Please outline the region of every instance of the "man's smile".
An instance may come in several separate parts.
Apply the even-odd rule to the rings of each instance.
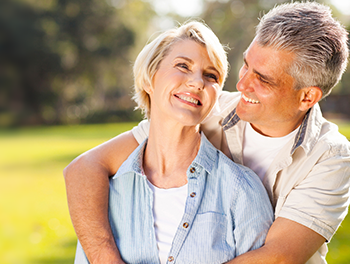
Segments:
[[[244,101],[255,104],[257,104],[261,102],[250,98],[249,98],[243,94],[242,95],[242,99],[243,97]]]

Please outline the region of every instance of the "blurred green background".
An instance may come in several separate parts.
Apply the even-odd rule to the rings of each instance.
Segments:
[[[136,123],[116,123],[112,124],[90,124],[67,126],[58,126],[0,130],[0,144],[1,148],[0,157],[0,192],[1,196],[0,203],[0,264],[54,264],[73,263],[76,244],[76,237],[70,220],[67,206],[64,182],[62,170],[72,159],[81,153],[107,140],[116,135],[133,127]],[[350,264],[350,216],[348,216],[329,245],[330,250],[327,258],[330,264]],[[350,139],[350,122],[344,123],[339,121],[340,131]]]
[[[70,219],[67,206],[64,182],[62,170],[74,157],[87,150],[132,127],[134,123],[86,125],[76,126],[58,126],[0,130],[0,144],[1,148],[0,157],[0,192],[1,196],[0,203],[0,263],[4,264],[29,263],[38,264],[43,263],[73,263],[76,241],[76,237]]]
[[[191,17],[202,19],[210,26],[224,44],[230,47],[229,56],[231,68],[225,89],[234,92],[242,59],[242,54],[251,41],[259,18],[276,4],[290,1],[271,0],[87,0],[0,0],[0,180],[0,264],[73,263],[76,239],[69,217],[62,170],[74,158],[85,151],[136,125],[142,118],[141,113],[133,110],[135,106],[131,99],[131,88],[133,84],[131,67],[136,55],[155,33],[185,21]],[[350,138],[350,70],[346,71],[341,82],[320,105],[326,117],[335,120],[343,134]],[[350,220],[348,216],[331,242],[328,263],[341,264],[350,263]],[[319,2],[330,4],[334,14],[349,30],[350,26],[350,0],[325,0]]]

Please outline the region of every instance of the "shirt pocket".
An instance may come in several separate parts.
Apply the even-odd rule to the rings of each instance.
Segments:
[[[213,212],[209,212],[205,213],[197,214],[187,237],[180,251],[177,263],[185,263],[189,264],[196,263],[223,263],[228,261],[234,257],[235,252],[234,248],[227,243],[227,237],[226,237],[228,221],[226,216],[222,214]],[[232,241],[233,239],[233,233],[232,236]]]

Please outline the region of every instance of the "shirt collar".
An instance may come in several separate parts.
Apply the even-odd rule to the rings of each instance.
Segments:
[[[201,143],[200,148],[197,154],[197,155],[192,163],[193,166],[195,164],[203,168],[209,173],[211,173],[213,167],[216,162],[217,156],[217,151],[218,151],[208,140],[205,135],[201,131]]]
[[[120,167],[115,176],[118,177],[124,174],[131,172],[142,175],[142,167],[144,151],[147,144],[147,137],[130,155],[127,159]]]
[[[297,134],[295,138],[294,144],[290,153],[293,154],[295,150],[299,147],[303,148],[306,154],[307,154],[311,151],[318,141],[320,136],[322,124],[324,120],[319,104],[315,104],[306,114]]]
[[[317,103],[307,112],[305,116],[297,134],[295,138],[293,146],[291,150],[292,155],[296,149],[301,146],[307,154],[310,152],[317,142],[321,131],[321,126],[323,117],[322,116],[321,110],[318,103]],[[236,113],[236,108],[225,117],[222,123],[222,127],[224,131],[228,130],[237,124],[241,120]]]
[[[210,174],[213,168],[216,161],[216,153],[218,150],[211,144],[203,133],[201,133],[201,139],[200,148],[197,154],[190,167],[200,167],[204,169]],[[115,175],[116,178],[124,174],[132,172],[138,174],[143,175],[142,170],[142,166],[144,151],[147,144],[147,139],[145,139],[132,153],[128,158],[121,166]]]

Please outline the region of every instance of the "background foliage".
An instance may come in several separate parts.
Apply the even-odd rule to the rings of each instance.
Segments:
[[[153,33],[173,26],[188,19],[169,9],[165,11],[158,7],[174,1],[144,0],[1,0],[0,5],[0,127],[47,124],[95,123],[141,119],[140,113],[132,111],[134,104],[130,99],[133,85],[131,66],[137,54]],[[237,74],[242,62],[242,53],[248,46],[254,35],[254,30],[260,16],[276,4],[287,1],[255,0],[217,0],[198,0],[202,8],[198,18],[205,20],[226,46],[230,47],[229,58],[231,69],[225,88],[233,92],[238,78]],[[350,75],[348,71],[334,93],[341,94],[341,98],[350,93]],[[329,112],[337,112],[350,113],[346,99],[340,111],[339,104],[330,102],[325,108]],[[334,8],[334,15],[349,27],[350,17],[343,15]]]

